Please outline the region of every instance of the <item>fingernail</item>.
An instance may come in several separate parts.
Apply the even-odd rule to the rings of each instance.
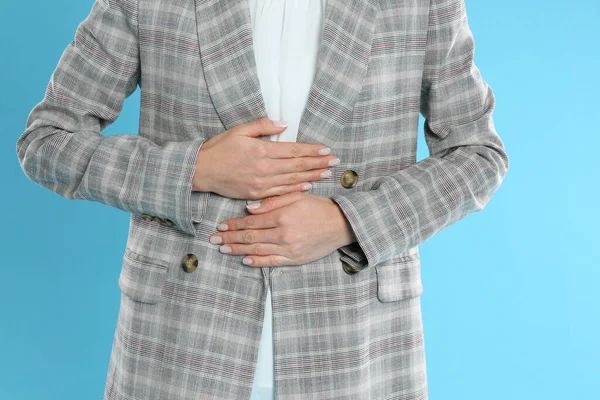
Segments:
[[[246,205],[247,208],[250,209],[255,209],[260,207],[261,203],[259,202],[255,203],[251,203]]]
[[[278,127],[285,127],[289,124],[284,120],[275,120],[277,121],[273,121],[275,126]]]
[[[331,149],[329,148],[322,148],[324,149],[320,149],[318,152],[319,155],[329,155],[331,151]]]
[[[217,230],[222,231],[228,230],[228,225],[226,224],[218,224],[217,226]]]
[[[232,251],[230,246],[227,246],[223,245],[225,246],[220,246],[219,250],[220,250],[221,253],[230,253]]]
[[[244,258],[242,261],[242,263],[246,265],[250,265],[252,264],[252,260],[249,258]]]
[[[222,244],[223,242],[223,240],[221,236],[215,235],[216,236],[211,236],[209,240],[211,244]]]
[[[330,160],[328,163],[329,166],[336,166],[340,164],[340,160],[339,158],[335,158],[337,159]]]
[[[313,186],[309,183],[307,183],[303,185],[302,188],[304,190],[310,190],[312,187]]]
[[[320,175],[321,178],[327,178],[331,176],[332,174],[333,173],[329,170],[322,172]]]

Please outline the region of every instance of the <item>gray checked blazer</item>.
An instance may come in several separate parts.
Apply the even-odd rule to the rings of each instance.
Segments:
[[[21,166],[28,179],[66,198],[99,202],[130,213],[130,225],[118,283],[122,295],[103,399],[153,400],[249,399],[261,333],[267,284],[272,292],[276,392],[279,399],[427,400],[427,380],[420,298],[422,291],[418,245],[442,229],[485,207],[508,171],[508,156],[491,120],[496,98],[474,63],[474,40],[468,25],[464,0],[328,0],[316,73],[300,123],[297,142],[325,144],[342,160],[330,178],[314,182],[311,194],[330,197],[340,205],[358,240],[314,262],[296,266],[259,268],[242,265],[240,256],[222,254],[207,240],[221,220],[247,215],[246,200],[227,198],[211,192],[191,191],[195,160],[203,141],[235,126],[267,116],[256,70],[249,9],[245,0],[96,0],[89,15],[78,27],[73,41],[66,47],[48,85],[43,100],[34,107],[15,146]],[[139,86],[142,90],[139,134],[102,135],[100,131],[117,119],[125,99]],[[424,133],[431,156],[416,162],[419,113],[425,117]],[[356,185],[342,185],[339,178],[347,171],[355,171]]]

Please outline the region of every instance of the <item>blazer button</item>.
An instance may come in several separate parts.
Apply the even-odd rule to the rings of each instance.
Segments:
[[[198,259],[196,255],[191,253],[187,253],[183,258],[182,263],[182,267],[185,272],[190,273],[195,271],[198,265]]]
[[[358,270],[357,270],[349,264],[343,261],[342,262],[342,268],[344,272],[350,275],[352,275],[360,271]]]
[[[340,182],[343,187],[346,188],[353,188],[351,187],[357,186],[356,185],[358,181],[358,176],[356,172],[352,170],[347,170],[342,173],[342,174],[340,178]]]
[[[150,221],[154,221],[155,219],[155,217],[149,214],[145,213],[141,214],[141,215],[145,220]]]

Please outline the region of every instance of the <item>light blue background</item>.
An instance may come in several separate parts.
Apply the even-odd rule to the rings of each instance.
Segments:
[[[475,61],[496,95],[495,125],[507,148],[511,164],[506,180],[483,211],[472,214],[423,243],[420,248],[425,291],[422,298],[430,396],[431,400],[532,399],[597,399],[600,392],[600,265],[598,252],[599,204],[599,139],[600,4],[597,0],[562,1],[542,0],[496,2],[467,0],[467,10],[476,45]],[[2,197],[2,264],[0,284],[0,399],[98,399],[102,397],[119,303],[117,280],[127,237],[129,214],[98,203],[67,200],[29,181],[20,168],[14,147],[31,108],[43,98],[45,88],[64,48],[73,38],[76,27],[89,13],[93,0],[31,0],[26,2],[4,1],[0,4],[0,90]],[[103,133],[137,133],[139,89],[127,100],[120,118]],[[419,158],[428,157],[421,126]]]

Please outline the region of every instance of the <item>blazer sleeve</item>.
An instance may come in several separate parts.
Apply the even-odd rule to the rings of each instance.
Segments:
[[[438,232],[463,218],[470,213],[482,210],[501,184],[509,167],[509,160],[502,142],[495,129],[492,114],[495,104],[495,98],[491,88],[483,79],[474,62],[474,39],[468,23],[464,0],[431,0],[427,43],[422,80],[420,111],[425,118],[424,133],[430,156],[377,181],[371,190],[330,197],[339,205],[354,231],[357,241],[339,249],[343,254],[341,259],[360,270],[398,256],[408,249],[418,245]]]
[[[140,61],[138,47],[137,0],[96,0],[88,16],[77,28],[74,39],[65,49],[51,78],[42,101],[35,106],[29,115],[25,130],[17,140],[16,150],[20,164],[27,177],[36,183],[66,198],[96,201],[135,214],[146,214],[166,220],[169,224],[186,233],[196,235],[194,222],[199,222],[201,215],[195,214],[192,202],[192,184],[197,156],[204,139],[169,141],[159,144],[135,134],[102,135],[101,131],[118,118],[125,98],[132,94],[140,80]]]

